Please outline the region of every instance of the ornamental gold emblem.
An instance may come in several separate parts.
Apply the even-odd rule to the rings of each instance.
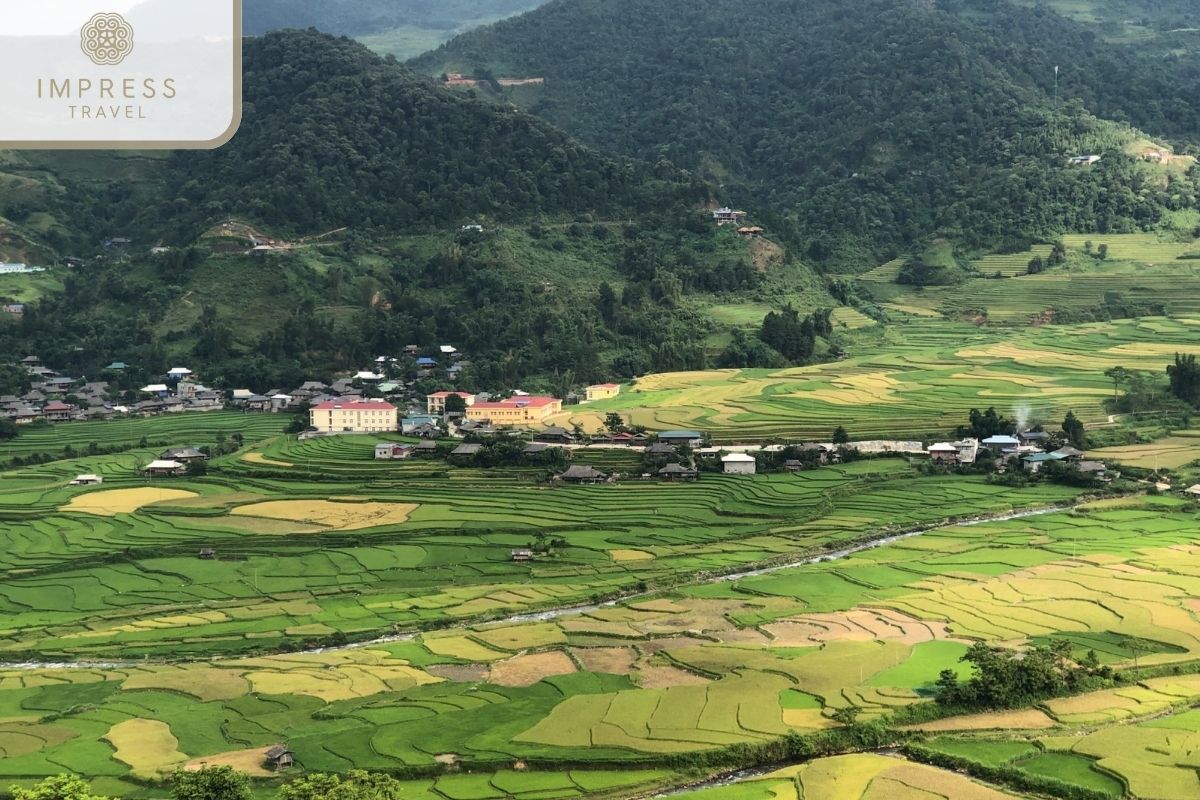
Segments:
[[[81,30],[81,49],[96,65],[107,66],[120,64],[133,50],[133,28],[119,13],[96,13]]]

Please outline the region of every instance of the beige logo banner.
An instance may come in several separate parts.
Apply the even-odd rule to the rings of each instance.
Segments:
[[[0,51],[5,67],[0,86],[0,149],[204,149],[217,147],[231,139],[242,120],[242,0],[46,0],[8,4],[0,30]]]

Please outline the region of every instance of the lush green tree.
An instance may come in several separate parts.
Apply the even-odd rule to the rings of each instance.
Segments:
[[[1013,435],[1016,431],[1016,423],[1000,415],[994,407],[990,407],[985,412],[981,412],[977,409],[972,409],[969,416],[969,426],[961,427],[957,430],[960,436],[969,436],[980,439],[985,439],[999,435]]]
[[[1086,446],[1086,434],[1085,427],[1082,421],[1078,419],[1072,411],[1068,412],[1061,427],[1068,440],[1072,446],[1078,449],[1084,449]]]
[[[252,800],[253,794],[248,777],[228,766],[203,767],[197,770],[177,770],[171,778],[171,793],[173,800]]]
[[[1181,400],[1193,406],[1200,406],[1200,367],[1195,354],[1182,354],[1176,353],[1174,364],[1167,366],[1171,392]]]
[[[850,443],[851,439],[846,429],[842,426],[838,426],[833,433],[832,438],[832,443],[836,445],[844,445]]]
[[[14,800],[109,800],[105,796],[93,794],[87,782],[76,776],[60,775],[44,779],[33,787],[28,789],[17,786],[13,786],[10,791]]]
[[[1125,368],[1121,366],[1115,366],[1106,370],[1104,374],[1114,383],[1114,400],[1119,394],[1120,388],[1128,379],[1129,375],[1129,371]]]
[[[1073,661],[1071,644],[1064,640],[1053,640],[1047,645],[1037,645],[1022,651],[978,642],[960,659],[973,667],[973,676],[965,682],[959,680],[953,670],[942,671],[937,682],[937,700],[939,704],[953,708],[1005,709],[1025,706],[1043,699],[1080,692],[1095,685],[1097,677],[1103,677],[1103,672]]]
[[[278,800],[401,800],[408,796],[405,785],[385,774],[355,770],[343,775],[316,773],[306,775],[285,784],[279,789]]]
[[[19,433],[19,428],[13,420],[7,417],[0,417],[0,441],[7,441],[16,438]]]
[[[625,427],[625,422],[622,416],[616,412],[610,412],[606,414],[604,425],[611,432],[616,432],[621,430]]]
[[[445,412],[448,414],[464,414],[467,408],[466,400],[458,394],[452,394],[446,397],[445,404]]]

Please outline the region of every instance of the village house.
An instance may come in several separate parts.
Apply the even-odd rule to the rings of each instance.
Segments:
[[[562,401],[554,397],[542,396],[519,396],[497,402],[477,402],[467,409],[466,416],[469,420],[486,421],[500,427],[509,427],[525,424],[540,424],[550,417],[562,411]]]
[[[429,424],[424,424],[413,428],[409,433],[411,436],[422,439],[438,439],[442,437],[443,433],[442,429],[435,425]]]
[[[704,438],[704,434],[697,431],[685,430],[676,430],[674,431],[665,431],[658,434],[657,438],[659,442],[663,442],[678,446],[685,445],[692,448],[696,448],[702,444]]]
[[[1070,158],[1068,163],[1072,166],[1088,166],[1096,164],[1102,160],[1102,155],[1090,154]]]
[[[151,462],[142,470],[147,477],[178,477],[183,476],[186,472],[186,465],[177,461],[160,459]]]
[[[374,450],[374,458],[377,460],[401,460],[409,458],[412,454],[412,449],[410,446],[387,442],[376,444]]]
[[[427,413],[431,415],[443,415],[446,411],[446,402],[449,397],[454,396],[461,398],[464,402],[465,406],[469,408],[476,403],[476,396],[465,392],[460,392],[440,391],[427,396]]]
[[[754,456],[743,453],[731,453],[721,458],[724,473],[728,474],[745,475],[752,475],[756,474],[757,468],[757,462]]]
[[[511,560],[514,562],[522,563],[532,561],[534,557],[533,551],[528,549],[516,549],[511,551]]]
[[[103,478],[94,474],[83,474],[78,476],[69,483],[69,485],[76,486],[80,486],[99,485],[103,484]]]
[[[798,448],[803,452],[808,453],[817,452],[817,460],[819,464],[823,466],[831,463],[840,463],[841,458],[836,448],[831,445],[822,443],[802,443]]]
[[[621,387],[619,384],[611,383],[593,385],[585,388],[585,398],[587,402],[591,402],[614,398],[620,395]]]
[[[459,445],[451,451],[450,455],[451,459],[460,460],[469,460],[480,453],[483,449],[483,445],[478,443],[465,443]]]
[[[434,416],[419,416],[411,416],[403,418],[401,422],[401,432],[405,434],[410,434],[419,428],[427,426],[437,427],[438,418]]]
[[[184,447],[180,448],[172,448],[165,451],[158,456],[160,460],[176,461],[186,465],[195,462],[205,461],[209,458],[205,453],[194,447]]]
[[[624,431],[608,435],[600,434],[592,437],[593,443],[604,443],[631,446],[645,446],[649,441],[649,437],[641,433],[632,433]]]
[[[744,238],[755,238],[761,236],[764,232],[764,228],[757,226],[742,226],[737,231],[738,235]]]
[[[668,442],[658,442],[646,446],[645,453],[654,456],[674,456],[677,452],[676,446]]]
[[[1051,440],[1050,434],[1044,431],[1035,431],[1032,430],[1019,433],[1017,437],[1024,446],[1036,446],[1041,447]]]
[[[941,442],[928,447],[927,452],[932,462],[938,464],[956,465],[960,463],[960,457],[958,448],[949,443]]]
[[[167,379],[171,381],[178,381],[190,378],[194,373],[190,369],[182,367],[175,367],[168,371],[166,375]]]
[[[439,452],[437,443],[432,440],[426,440],[418,443],[413,449],[413,453],[417,456],[427,457],[428,456],[436,456]]]
[[[664,480],[677,482],[696,481],[699,477],[699,472],[695,468],[675,463],[667,465],[658,471],[658,476]]]
[[[44,406],[42,410],[43,416],[46,421],[53,422],[63,422],[71,420],[75,409],[71,406],[59,401],[52,401]]]
[[[608,479],[608,475],[590,466],[575,465],[571,467],[557,476],[557,480],[568,483],[579,484],[595,484],[603,482]]]
[[[1062,457],[1052,453],[1036,453],[1025,456],[1022,461],[1025,470],[1034,474],[1038,473],[1043,466],[1049,463],[1055,463],[1063,460]]]
[[[16,316],[24,315],[25,311],[25,305],[21,303],[8,303],[6,304],[0,305],[0,313],[8,314]]]
[[[1020,441],[1015,437],[1007,435],[996,435],[983,440],[982,444],[996,454],[1008,452],[1015,452],[1020,445]]]
[[[539,443],[556,444],[575,444],[576,438],[571,430],[561,427],[548,427],[534,436],[534,441]]]
[[[215,560],[217,555],[216,550],[212,548],[203,548],[198,553],[198,558],[202,560]]]
[[[722,226],[732,224],[738,224],[747,214],[743,211],[736,211],[728,207],[722,207],[712,212],[713,218],[718,226]]]
[[[294,754],[290,749],[280,743],[267,749],[265,755],[267,764],[273,771],[278,772],[293,766],[294,762]]]
[[[980,444],[979,439],[969,438],[950,443],[958,450],[958,462],[965,465],[970,464],[974,464],[977,460]]]
[[[310,426],[318,431],[328,433],[378,433],[396,431],[398,423],[398,416],[396,407],[384,401],[364,401],[350,402],[330,401],[312,407],[309,412]]]

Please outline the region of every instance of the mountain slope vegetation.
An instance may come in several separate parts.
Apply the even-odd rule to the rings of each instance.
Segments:
[[[659,180],[635,163],[601,157],[536,118],[454,95],[353,43],[309,30],[253,39],[246,49],[246,105],[250,110],[235,141],[216,151],[177,153],[165,173],[168,195],[175,200],[167,215],[172,221],[212,222],[214,213],[240,215],[298,232],[343,226],[396,228],[470,220],[478,214],[505,220],[557,213],[611,213],[623,208],[644,211],[684,199],[703,200],[703,187],[686,184],[680,173],[662,169]]]
[[[732,0],[699,4],[678,0],[644,4],[628,0],[557,0],[529,14],[462,36],[412,63],[430,75],[453,71],[545,76],[546,85],[516,88],[506,97],[605,150],[668,161],[723,184],[727,198],[779,213],[774,228],[806,244],[810,257],[827,262],[874,263],[937,232],[975,245],[1018,233],[1041,237],[1063,230],[1119,230],[1158,225],[1168,209],[1194,200],[1195,179],[1151,182],[1122,150],[1133,133],[1111,119],[1171,137],[1181,148],[1200,140],[1200,113],[1175,68],[1101,41],[1094,32],[1041,7],[1030,9],[988,0],[865,0],[861,2],[767,0],[748,10]],[[1111,155],[1092,169],[1068,169],[1067,157],[1092,151]],[[1062,66],[1058,107],[1054,100],[1054,65]]]
[[[246,121],[234,141],[217,151],[173,153],[166,158],[104,161],[115,177],[64,156],[30,155],[6,168],[38,178],[46,192],[11,212],[33,227],[35,206],[72,225],[38,240],[58,255],[85,254],[88,263],[27,310],[19,325],[0,326],[0,346],[7,352],[34,351],[63,368],[90,373],[114,359],[160,371],[173,359],[187,358],[230,383],[287,385],[306,375],[359,366],[379,354],[451,341],[480,360],[475,376],[486,385],[556,374],[581,380],[708,366],[707,336],[721,330],[703,310],[717,294],[753,302],[808,294],[833,304],[806,266],[781,261],[770,278],[752,265],[751,247],[728,228],[718,232],[701,206],[710,200],[708,187],[674,168],[601,155],[532,116],[450,92],[357,44],[311,30],[273,33],[246,42]],[[276,252],[250,254],[249,236],[282,242]],[[126,250],[101,250],[96,243],[118,237],[134,241]],[[151,245],[167,245],[170,252],[149,254]]]

